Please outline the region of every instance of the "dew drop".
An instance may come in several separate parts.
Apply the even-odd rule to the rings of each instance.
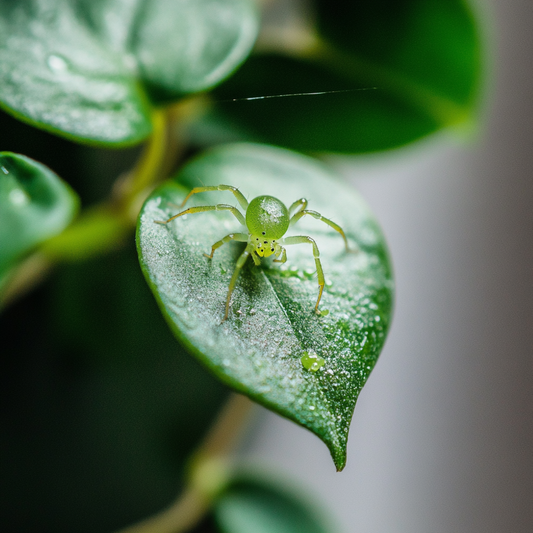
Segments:
[[[63,72],[68,70],[68,63],[65,58],[59,55],[55,54],[50,54],[47,59],[47,64],[49,68],[52,72]]]
[[[7,174],[5,175],[9,174],[9,172],[4,166],[0,166],[0,168],[4,174]]]
[[[315,372],[325,365],[325,360],[313,351],[309,350],[308,352],[304,352],[304,354],[301,359],[302,366],[308,371]]]
[[[9,200],[12,204],[16,206],[20,206],[25,205],[29,203],[29,196],[21,189],[17,188],[10,191],[9,196]]]

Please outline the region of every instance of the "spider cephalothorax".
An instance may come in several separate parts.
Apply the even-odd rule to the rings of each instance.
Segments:
[[[287,231],[290,223],[290,217],[289,212],[284,204],[276,198],[271,196],[259,196],[251,201],[246,211],[246,223],[250,236],[250,240],[255,247],[255,253],[262,257],[268,257],[273,254],[279,255],[281,247],[278,241]]]
[[[216,249],[230,241],[246,242],[247,246],[237,261],[235,270],[230,281],[226,302],[224,321],[228,318],[231,296],[241,269],[250,254],[256,266],[260,264],[260,257],[275,256],[274,262],[286,263],[286,252],[284,245],[307,243],[312,245],[316,268],[319,288],[318,298],[315,307],[315,312],[319,313],[318,307],[323,291],[325,280],[319,256],[319,251],[315,241],[310,236],[303,236],[283,237],[288,229],[292,225],[305,215],[309,215],[324,222],[342,235],[345,243],[346,250],[349,251],[346,235],[340,226],[316,212],[306,209],[308,203],[306,199],[302,198],[294,202],[289,209],[277,198],[270,196],[259,196],[248,202],[241,192],[235,187],[228,185],[219,185],[193,188],[181,204],[182,208],[193,194],[210,191],[231,191],[245,211],[245,217],[236,207],[225,204],[220,204],[205,206],[191,207],[171,217],[165,221],[154,221],[161,224],[166,224],[181,216],[200,212],[226,210],[231,212],[248,231],[248,233],[231,233],[213,245],[210,254],[203,254],[211,259]]]

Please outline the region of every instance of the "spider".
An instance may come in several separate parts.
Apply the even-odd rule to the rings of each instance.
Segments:
[[[245,217],[236,207],[225,204],[191,207],[175,215],[164,221],[158,220],[153,222],[165,225],[177,218],[189,214],[210,211],[230,211],[243,226],[247,227],[248,233],[230,233],[212,245],[210,254],[203,254],[211,260],[216,249],[231,241],[244,242],[248,244],[238,259],[229,286],[226,302],[223,322],[228,318],[231,296],[240,272],[248,257],[251,256],[256,266],[260,265],[262,257],[275,256],[274,262],[285,263],[287,259],[284,246],[298,244],[307,243],[312,245],[318,281],[319,291],[314,311],[320,315],[318,307],[325,284],[325,280],[318,248],[315,240],[308,236],[292,236],[283,238],[289,227],[293,225],[305,215],[309,215],[327,224],[339,233],[344,240],[346,251],[351,252],[346,236],[342,228],[332,221],[324,217],[318,212],[306,209],[309,202],[304,198],[295,201],[289,209],[277,198],[265,195],[259,196],[248,202],[238,188],[228,185],[218,185],[197,187],[192,189],[179,207],[181,209],[193,194],[211,191],[231,191],[245,212]]]

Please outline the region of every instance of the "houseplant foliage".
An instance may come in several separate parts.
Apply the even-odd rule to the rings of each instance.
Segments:
[[[139,521],[171,503],[178,488],[183,494],[165,511],[127,531],[242,531],[243,522],[290,532],[315,515],[308,504],[258,476],[244,480],[232,474],[225,459],[246,405],[242,397],[232,398],[227,409],[218,414],[229,387],[310,429],[327,444],[337,469],[344,468],[349,423],[359,393],[377,359],[390,324],[393,298],[390,262],[378,224],[359,197],[326,166],[292,150],[354,154],[396,148],[446,127],[468,127],[474,120],[481,75],[481,57],[477,25],[469,6],[461,0],[382,0],[373,4],[311,1],[305,30],[274,35],[272,24],[258,39],[260,6],[248,0],[9,0],[0,4],[0,105],[3,109],[0,153],[0,291],[4,406],[1,419],[8,435],[3,452],[12,459],[2,465],[2,516],[12,530],[67,531],[109,531]],[[223,183],[236,186],[250,199],[261,194],[274,195],[288,205],[300,198],[345,229],[351,251],[346,252],[340,234],[308,216],[297,224],[298,232],[317,238],[327,279],[319,314],[312,313],[318,290],[312,254],[305,246],[289,247],[287,264],[246,265],[235,288],[230,316],[223,322],[224,297],[240,245],[227,244],[210,260],[203,256],[214,242],[240,227],[227,213],[200,213],[162,225],[153,222],[170,217],[192,187]],[[196,196],[190,206],[234,202],[216,192]],[[248,100],[253,97],[317,92],[322,94]],[[312,518],[318,532],[331,530],[321,518]],[[276,508],[283,523],[266,523]],[[139,261],[133,248],[136,220]],[[310,358],[320,357],[320,368],[311,368]]]

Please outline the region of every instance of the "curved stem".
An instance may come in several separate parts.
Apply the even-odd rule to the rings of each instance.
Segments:
[[[47,276],[52,267],[51,261],[41,254],[37,252],[22,262],[14,272],[9,274],[9,277],[5,287],[0,294],[0,311],[4,308],[10,305],[13,301],[27,293],[32,288]]]
[[[152,113],[153,132],[144,149],[140,158],[134,168],[122,178],[117,180],[113,189],[113,196],[111,200],[121,215],[125,215],[130,220],[135,221],[140,205],[144,199],[147,192],[160,177],[163,164],[169,143],[168,116],[166,110],[156,109]]]
[[[153,133],[148,141],[140,158],[133,170],[115,182],[111,197],[99,205],[86,210],[67,228],[60,234],[43,243],[35,253],[31,255],[17,268],[0,297],[0,307],[4,307],[42,281],[54,265],[61,261],[72,261],[83,260],[115,249],[123,243],[126,236],[134,226],[139,209],[149,190],[161,176],[161,172],[169,155],[174,155],[174,150],[169,154],[168,148],[170,135],[169,114],[164,110],[154,110],[152,119],[153,123]]]
[[[190,459],[187,486],[177,499],[168,508],[153,516],[138,523],[120,530],[115,533],[181,533],[189,530],[193,527],[205,516],[217,494],[222,490],[229,480],[229,455],[238,442],[250,413],[253,402],[246,397],[239,394],[233,394],[230,398],[202,443]]]

